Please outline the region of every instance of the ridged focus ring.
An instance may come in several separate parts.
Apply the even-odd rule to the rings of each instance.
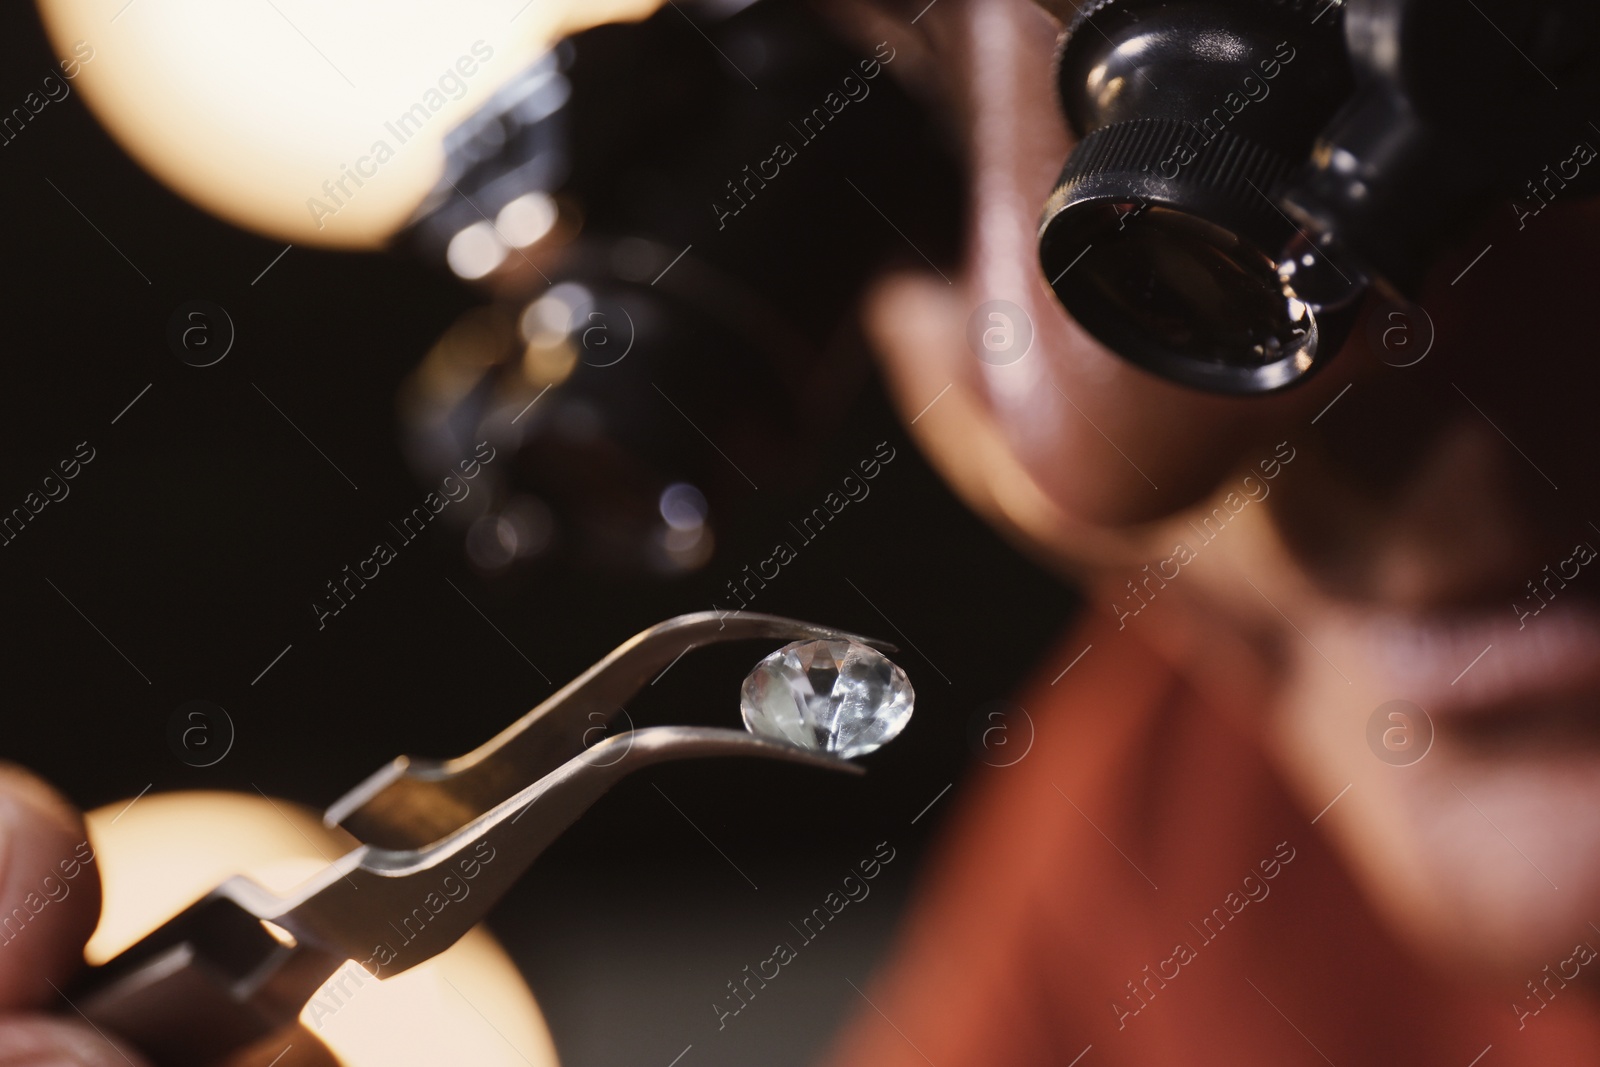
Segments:
[[[1272,200],[1291,167],[1288,161],[1272,151],[1225,130],[1212,132],[1180,120],[1154,118],[1135,120],[1096,130],[1086,137],[1068,159],[1045,209],[1045,229],[1067,205],[1097,200],[1150,204],[1182,204],[1190,211],[1203,205],[1206,215],[1238,231],[1276,233],[1285,225]]]
[[[1249,0],[1259,6],[1311,17],[1308,25],[1339,27],[1345,0]],[[1080,29],[1097,16],[1109,9],[1127,9],[1131,3],[1144,7],[1149,7],[1149,0],[1087,0],[1076,7],[1070,19],[1065,20],[1066,26],[1063,37],[1070,39]]]

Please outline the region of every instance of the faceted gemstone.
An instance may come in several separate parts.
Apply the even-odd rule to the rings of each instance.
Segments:
[[[790,643],[763,659],[745,679],[741,693],[742,718],[751,734],[850,759],[873,751],[898,735],[912,716],[914,692],[905,672],[873,648],[846,640],[813,640]]]

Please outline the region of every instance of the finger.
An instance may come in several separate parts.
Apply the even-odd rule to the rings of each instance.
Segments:
[[[0,1010],[42,1006],[60,998],[56,992],[82,964],[82,949],[97,920],[100,901],[99,880],[81,817],[60,795],[39,779],[13,765],[0,763]]]
[[[134,1052],[79,1021],[38,1016],[21,1016],[0,1021],[0,1067],[146,1067],[146,1062]]]

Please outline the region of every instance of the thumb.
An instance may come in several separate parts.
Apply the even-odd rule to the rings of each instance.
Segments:
[[[33,774],[0,762],[0,1013],[63,1003],[58,992],[82,964],[82,947],[97,921],[101,890],[81,816],[57,793]],[[138,1067],[138,1060],[81,1020],[35,1016],[0,1017],[0,1067],[53,1064],[86,1067]]]
[[[98,918],[100,899],[99,879],[81,816],[56,792],[39,779],[12,765],[0,763],[0,1011],[34,1008],[60,1001],[57,991],[82,964],[82,949]]]
[[[80,1020],[33,1016],[0,1019],[0,1067],[145,1067],[142,1059]]]

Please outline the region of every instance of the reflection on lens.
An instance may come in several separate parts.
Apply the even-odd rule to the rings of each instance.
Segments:
[[[1165,206],[1102,201],[1074,204],[1047,221],[1041,240],[1041,259],[1060,301],[1085,329],[1120,355],[1150,370],[1191,386],[1229,393],[1255,393],[1281,387],[1301,378],[1316,362],[1319,334],[1314,312],[1279,274],[1275,259],[1229,230]]]

